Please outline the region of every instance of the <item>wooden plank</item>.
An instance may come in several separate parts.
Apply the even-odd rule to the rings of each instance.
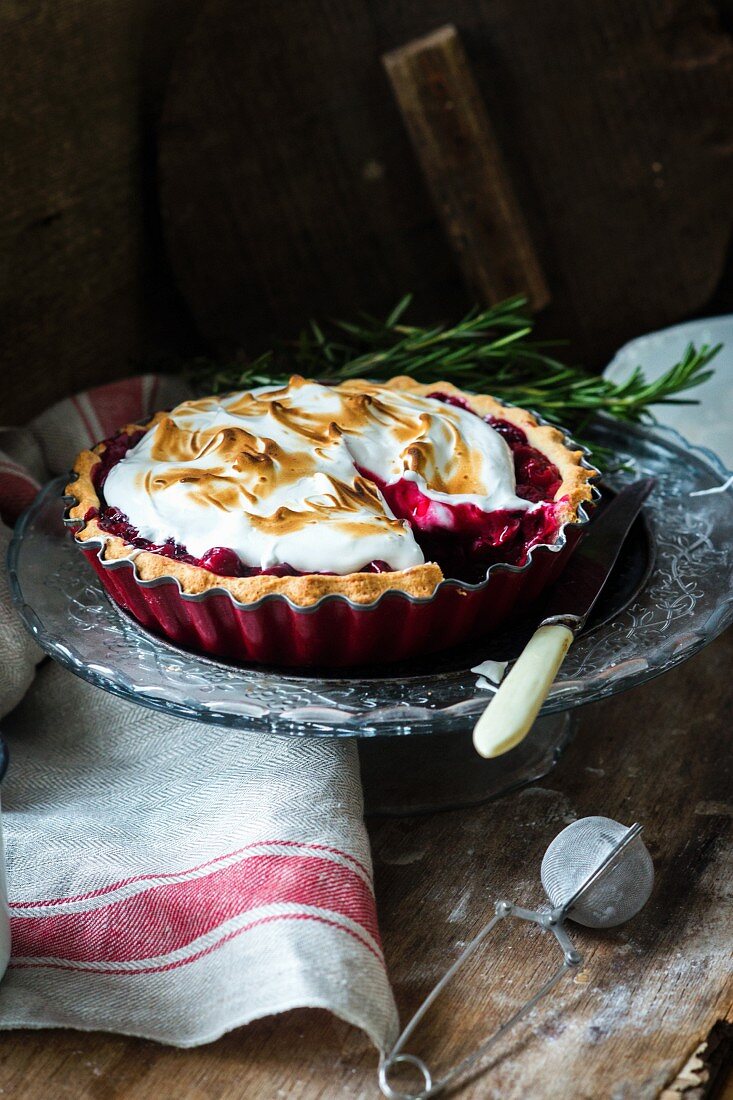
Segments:
[[[708,1036],[699,1044],[671,1083],[660,1094],[659,1100],[680,1100],[681,1096],[689,1100],[695,1100],[704,1095],[720,1095],[721,1100],[728,1100],[733,1093],[733,1022],[719,1020],[713,1027]],[[727,1082],[727,1086],[724,1096],[720,1091]]]
[[[546,306],[551,296],[505,163],[504,157],[473,76],[457,28],[448,25],[384,55],[383,61],[430,193],[457,259],[471,297],[480,304],[492,304],[518,294],[525,295],[534,311]]]
[[[0,4],[0,117],[3,167],[0,176],[0,424],[21,422],[70,392],[131,372],[150,349],[175,346],[190,332],[166,272],[157,235],[150,123],[157,110],[170,57],[200,0],[50,0],[44,4]]]
[[[381,926],[387,959],[402,1017],[406,1019],[468,938],[483,924],[498,893],[536,904],[542,899],[538,868],[546,845],[571,818],[595,813],[644,822],[658,877],[651,901],[633,923],[603,933],[575,928],[574,937],[587,959],[583,972],[568,980],[493,1068],[459,1093],[468,1100],[654,1100],[677,1079],[694,1050],[732,1010],[733,988],[730,963],[733,806],[729,722],[733,699],[733,631],[669,675],[619,697],[583,709],[576,737],[553,774],[524,791],[483,807],[420,818],[371,822]],[[321,1012],[300,1011],[263,1020],[201,1049],[182,1051],[119,1036],[28,1031],[0,1034],[0,1087],[15,1100],[99,1100],[110,1095],[120,1100],[258,1100],[262,1097],[301,1100],[372,1100],[376,1095],[376,1054],[361,1034]],[[414,1050],[427,1054],[434,1067],[473,1045],[521,995],[526,981],[537,981],[541,945],[534,936],[531,953],[517,941],[497,959],[498,942],[484,951],[415,1037]],[[712,1078],[691,1094],[697,1100],[709,1095]]]

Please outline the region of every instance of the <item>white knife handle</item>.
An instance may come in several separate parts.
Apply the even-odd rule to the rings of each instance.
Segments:
[[[496,757],[508,751],[520,742],[530,730],[574,638],[573,632],[561,623],[539,626],[475,726],[473,736],[474,746],[480,755],[487,758]]]

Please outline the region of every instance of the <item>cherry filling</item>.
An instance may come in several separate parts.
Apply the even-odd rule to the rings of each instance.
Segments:
[[[512,452],[515,470],[517,496],[535,503],[553,501],[562,479],[556,466],[552,463],[539,451],[529,445],[525,433],[518,427],[508,421],[488,416],[485,421],[504,438]],[[436,392],[428,395],[432,398],[474,412],[465,400],[456,396]]]
[[[390,486],[370,472],[360,471],[375,482],[395,515],[408,521],[427,561],[437,561],[445,575],[476,583],[483,578],[489,566],[499,562],[521,564],[526,560],[529,549],[538,543],[551,540],[558,528],[554,504],[529,512],[502,510],[486,513],[470,502],[450,505],[435,501],[423,494],[414,482],[404,479]]]
[[[529,445],[524,431],[505,420],[491,417],[486,420],[506,441],[513,455],[517,496],[534,503],[545,502],[547,506],[528,512],[503,510],[487,513],[468,503],[449,505],[434,501],[423,494],[414,482],[405,479],[390,486],[367,470],[359,471],[377,484],[395,516],[408,521],[427,561],[437,561],[445,575],[471,582],[482,580],[489,566],[498,562],[521,565],[526,561],[529,549],[539,543],[551,541],[558,529],[554,497],[561,484],[560,471],[541,452]],[[248,577],[257,575],[296,576],[302,573],[287,564],[261,569],[243,564],[234,550],[215,546],[197,558],[171,539],[162,544],[154,544],[143,538],[120,510],[105,504],[103,490],[109,472],[140,439],[144,431],[133,433],[121,433],[105,441],[105,449],[93,472],[93,481],[101,502],[101,510],[91,509],[84,519],[97,518],[101,529],[122,539],[131,546],[204,568],[217,575],[231,577]],[[455,396],[436,392],[429,397],[472,411],[467,402]],[[392,571],[384,561],[372,561],[361,572],[383,573]]]

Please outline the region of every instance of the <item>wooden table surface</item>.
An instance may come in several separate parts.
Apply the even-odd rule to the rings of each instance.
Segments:
[[[574,937],[586,960],[582,971],[566,981],[486,1073],[461,1090],[460,1097],[547,1100],[616,1100],[733,1098],[728,1072],[733,1032],[731,952],[733,867],[730,721],[733,710],[733,631],[661,680],[581,711],[577,735],[555,770],[537,785],[482,807],[407,819],[374,820],[370,826],[384,946],[398,1004],[404,1020],[486,918],[500,893],[532,904],[540,901],[539,866],[546,844],[570,819],[595,813],[644,824],[657,875],[652,901],[634,921],[610,933],[577,929]],[[321,1012],[304,1010],[262,1020],[201,1049],[182,1051],[119,1036],[58,1031],[4,1033],[0,1038],[0,1095],[25,1100],[94,1100],[292,1098],[333,1100],[377,1097],[375,1052],[361,1033]],[[410,1049],[426,1053],[435,1068],[488,1033],[498,1015],[518,1002],[526,981],[539,978],[550,961],[538,936],[490,941],[450,994],[438,1002]],[[707,1038],[707,1052],[691,1057]]]

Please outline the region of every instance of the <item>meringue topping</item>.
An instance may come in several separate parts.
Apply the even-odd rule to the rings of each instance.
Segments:
[[[425,561],[409,523],[394,515],[377,485],[409,480],[431,501],[430,522],[438,528],[452,526],[451,505],[471,503],[483,511],[527,511],[538,507],[516,495],[512,453],[500,434],[468,409],[359,380],[327,386],[295,376],[285,386],[265,386],[246,392],[185,402],[157,422],[109,472],[104,489],[107,504],[123,512],[144,538],[157,545],[172,539],[198,558],[216,546],[231,548],[245,565],[265,569],[286,564],[302,572],[352,573],[377,560],[398,571]]]

